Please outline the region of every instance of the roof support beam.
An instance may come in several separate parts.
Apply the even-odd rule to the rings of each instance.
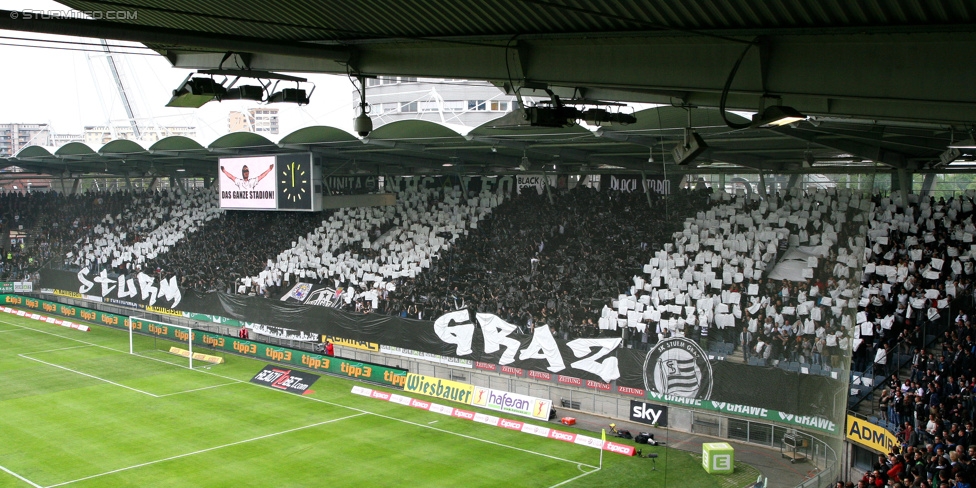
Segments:
[[[860,158],[882,163],[897,169],[906,169],[915,164],[909,162],[909,156],[903,153],[887,150],[881,147],[880,134],[876,144],[858,142],[846,137],[835,136],[828,131],[785,128],[772,128],[768,129],[783,135],[849,153]]]
[[[514,83],[521,74],[523,84],[582,90],[587,98],[717,107],[727,75],[743,49],[741,44],[698,37],[641,33],[596,33],[581,37],[536,36],[519,38],[515,49],[505,39],[469,37],[458,43],[447,40],[375,40],[355,45],[357,70],[370,75],[399,75],[487,80],[502,85]],[[976,58],[976,32],[873,33],[841,32],[827,34],[804,32],[769,35],[769,61],[760,69],[760,54],[747,54],[730,90],[727,106],[732,109],[757,110],[762,94],[781,96],[782,103],[809,115],[852,117],[868,119],[916,121],[964,126],[976,120],[976,94],[968,80],[976,79],[976,64],[958,61]],[[346,68],[322,56],[311,56],[298,52],[261,53],[251,49],[256,54],[249,60],[253,69],[346,74]],[[215,68],[223,51],[217,48],[214,54],[173,50],[166,52],[176,66],[188,68]],[[755,33],[742,33],[740,39],[751,40]],[[309,45],[296,43],[307,51]]]

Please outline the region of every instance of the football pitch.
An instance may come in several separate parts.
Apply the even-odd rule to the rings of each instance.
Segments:
[[[660,454],[653,471],[651,460],[604,453],[601,469],[599,450],[481,424],[352,394],[353,381],[325,375],[312,385],[312,393],[301,396],[248,382],[267,363],[227,354],[226,363],[188,370],[186,358],[159,352],[158,339],[136,336],[137,348],[146,354],[129,355],[127,332],[95,326],[88,333],[0,313],[0,487],[183,487],[187,486],[336,487],[498,487],[690,486],[731,488],[744,487],[757,478],[758,470],[737,462],[733,476],[707,475],[695,455],[662,447],[639,446]]]

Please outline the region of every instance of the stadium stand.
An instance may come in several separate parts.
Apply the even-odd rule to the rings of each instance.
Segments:
[[[330,215],[218,211],[211,192],[197,189],[187,199],[169,192],[119,192],[64,196],[53,193],[4,194],[2,226],[25,233],[23,244],[4,249],[3,277],[27,276],[48,260],[73,266],[101,266],[116,272],[134,269],[176,273],[185,288],[255,292],[271,296],[302,277],[346,289],[345,308],[429,318],[462,305],[494,313],[525,328],[546,323],[565,338],[623,334],[633,348],[649,347],[661,336],[684,335],[698,340],[715,358],[812,374],[851,371],[851,405],[901,436],[906,447],[945,444],[948,449],[973,443],[974,334],[973,329],[973,192],[938,201],[912,195],[907,203],[877,195],[867,199],[844,191],[786,192],[763,198],[680,190],[665,201],[656,199],[649,207],[643,194],[604,193],[582,188],[553,192],[553,199],[531,192],[505,200],[489,194],[463,196],[455,189],[418,190],[394,209],[349,209]],[[837,363],[848,346],[854,353],[849,368]],[[844,306],[858,308],[854,322],[837,311]],[[800,273],[796,283],[777,273]],[[674,236],[670,242],[658,242],[660,234]],[[851,280],[862,270],[861,285]],[[239,286],[250,276],[252,287]]]

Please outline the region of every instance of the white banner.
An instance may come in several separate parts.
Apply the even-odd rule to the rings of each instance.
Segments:
[[[517,179],[517,184],[516,186],[518,194],[522,194],[523,188],[527,189],[534,188],[539,195],[543,193],[545,185],[547,181],[547,175],[516,175]]]
[[[542,420],[547,420],[552,406],[551,400],[533,397],[486,388],[475,386],[473,397],[470,405]]]
[[[445,364],[467,368],[473,368],[475,363],[471,360],[443,356],[409,349],[392,346],[380,345],[380,352],[384,354],[388,354],[418,359]]]

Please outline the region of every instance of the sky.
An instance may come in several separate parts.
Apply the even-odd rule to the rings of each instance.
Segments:
[[[68,51],[62,48],[100,50],[97,39],[42,35],[25,32],[0,30],[0,59],[4,67],[0,82],[0,92],[7,94],[0,109],[0,123],[48,123],[55,133],[80,134],[86,125],[127,124],[125,111],[105,55],[101,52]],[[228,113],[262,105],[255,102],[230,101],[209,103],[198,109],[180,109],[164,107],[173,92],[191,71],[172,67],[165,58],[143,48],[131,50],[153,55],[114,55],[115,60],[136,117],[142,125],[188,125],[197,127],[197,140],[205,146],[228,131]],[[268,137],[275,142],[294,130],[313,125],[328,125],[352,132],[353,108],[353,86],[345,76],[290,73],[307,78],[316,86],[309,105],[280,104],[268,105],[279,109],[279,134]],[[0,9],[15,11],[36,10],[65,10],[64,6],[49,0],[0,0]],[[21,38],[96,43],[95,47],[26,41]],[[56,46],[63,49],[50,49],[24,46]],[[110,45],[134,44],[109,40]]]

